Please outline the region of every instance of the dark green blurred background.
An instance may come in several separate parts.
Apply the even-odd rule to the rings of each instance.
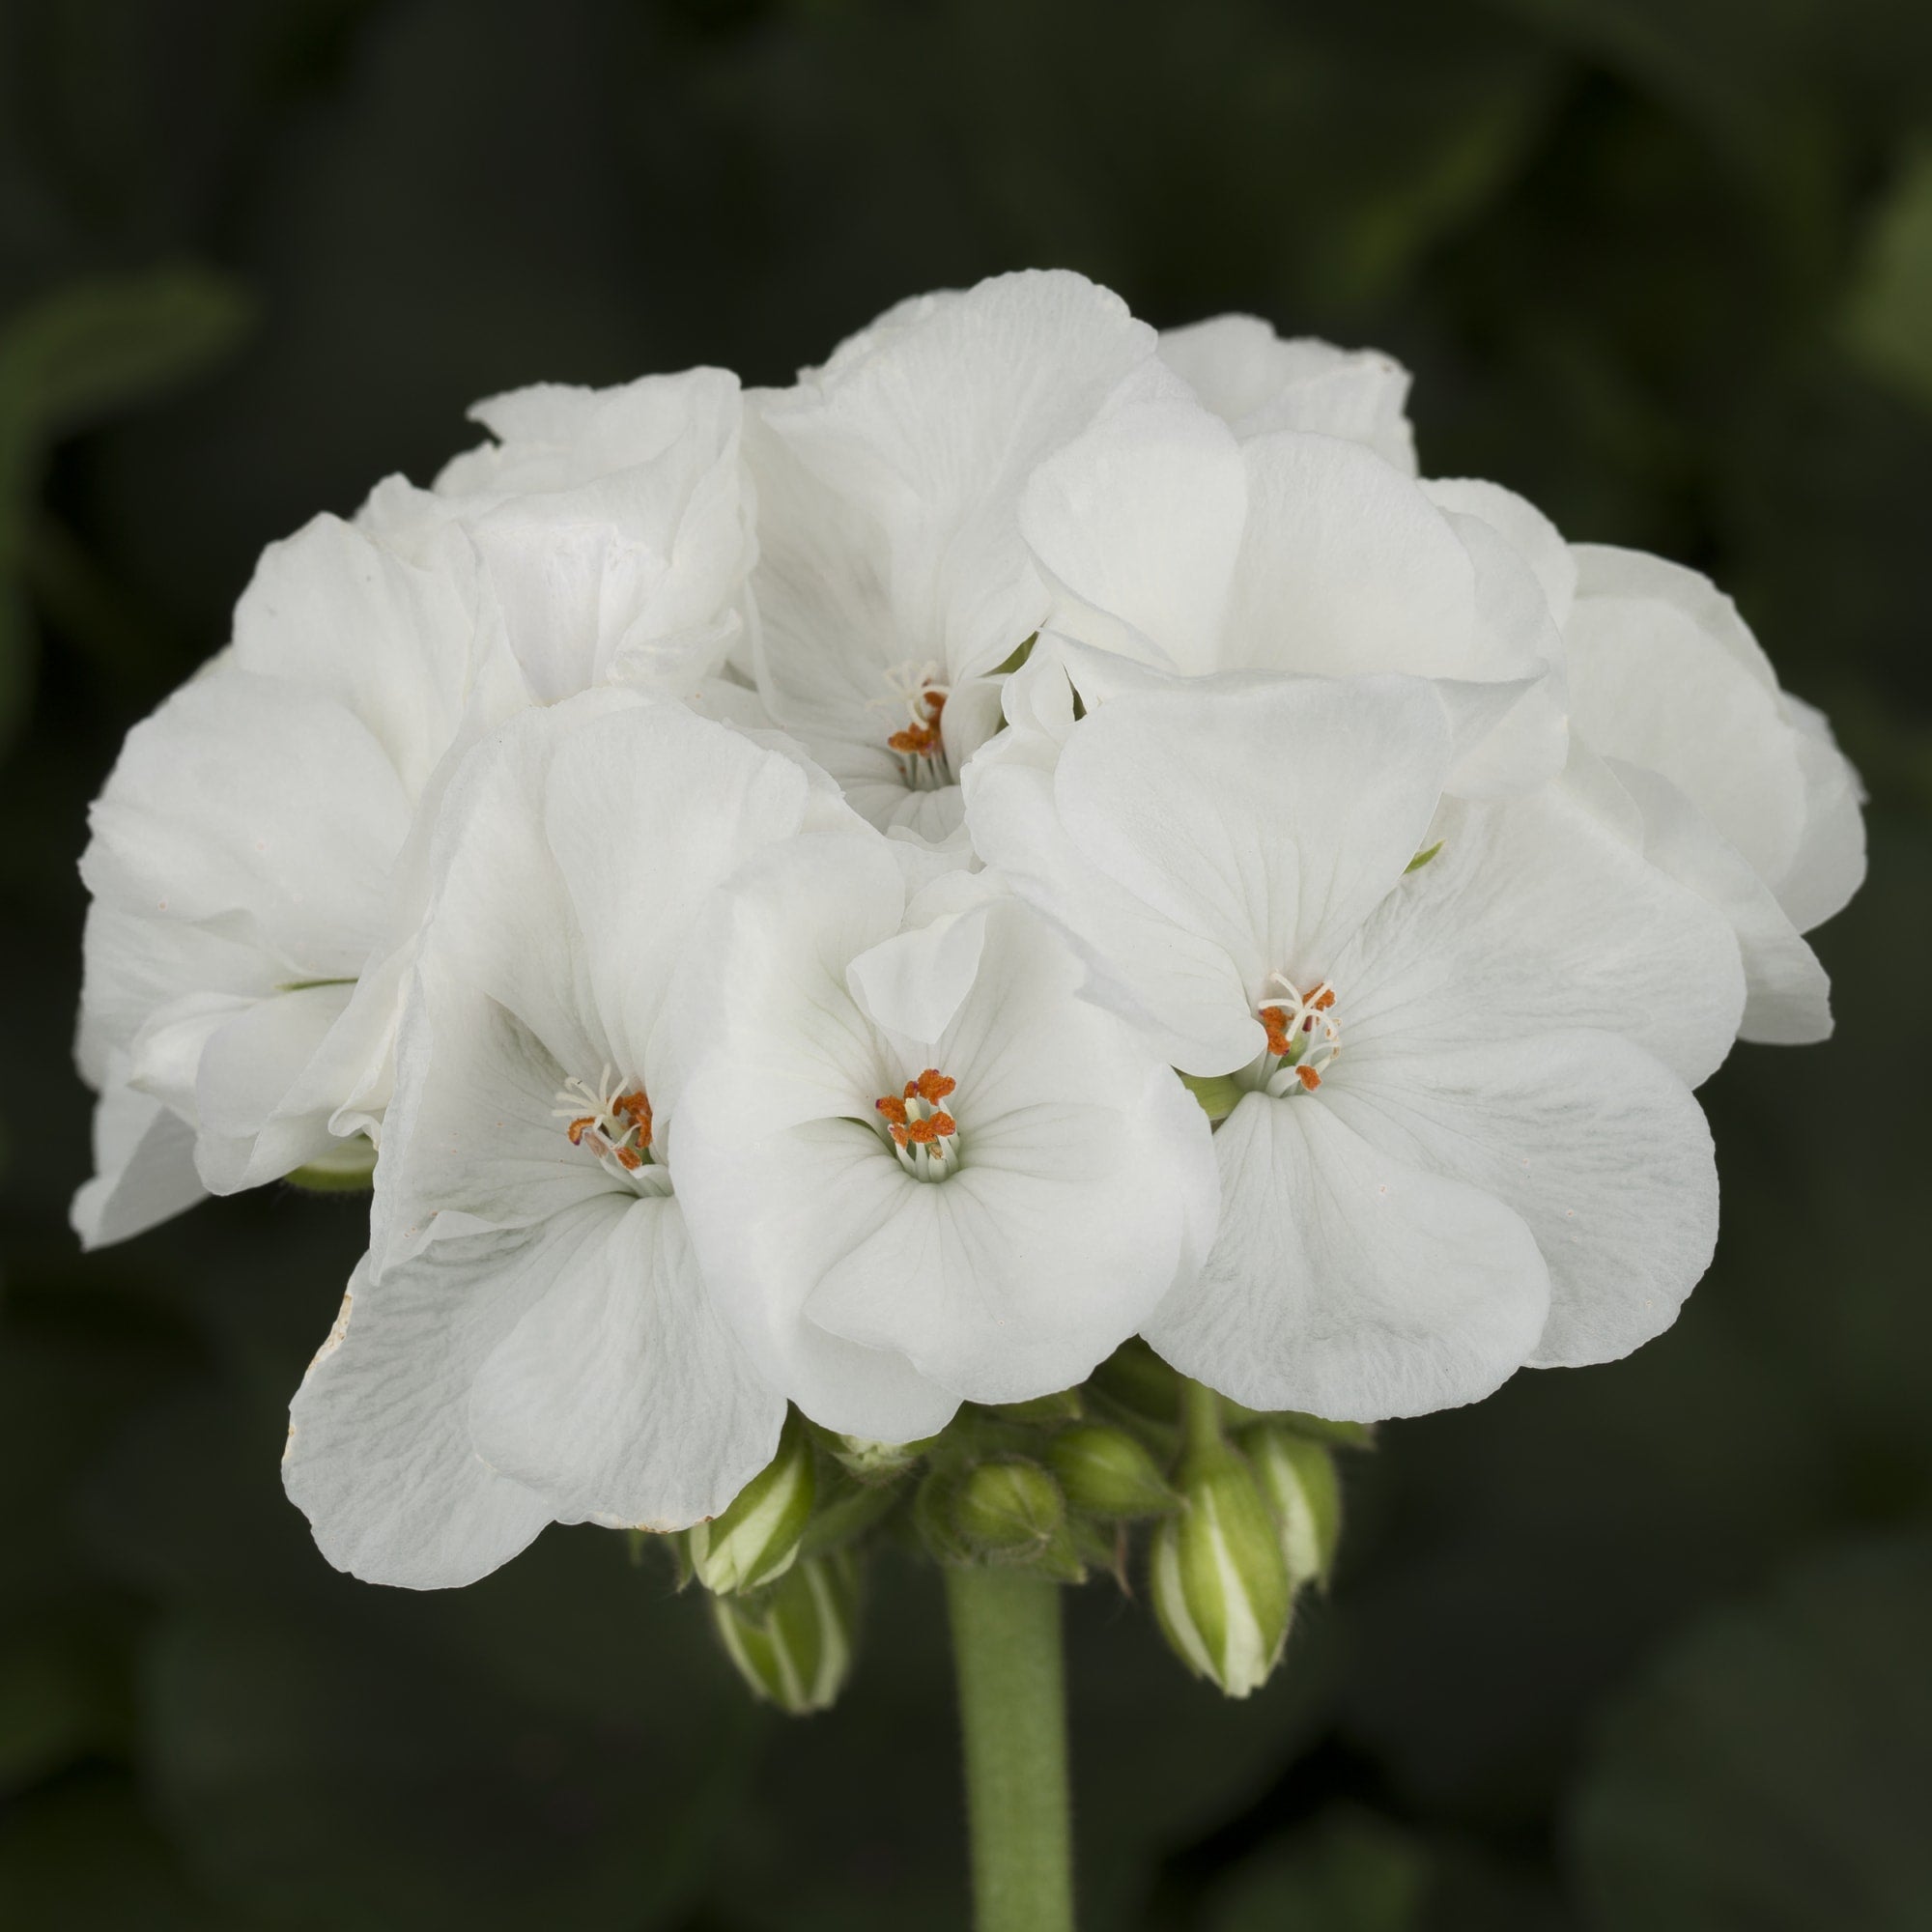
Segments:
[[[213,647],[261,545],[400,468],[422,479],[460,444],[470,399],[538,378],[602,383],[709,359],[773,383],[901,294],[1030,263],[1081,268],[1163,323],[1235,306],[1406,359],[1426,469],[1493,476],[1539,500],[1572,535],[1643,545],[1710,569],[1737,595],[1792,688],[1829,707],[1871,788],[1872,879],[1819,945],[1837,985],[1838,1039],[1803,1054],[1743,1047],[1708,1090],[1726,1194],[1719,1259],[1677,1328],[1625,1365],[1519,1379],[1480,1408],[1397,1426],[1349,1471],[1352,1524],[1334,1599],[1307,1611],[1277,1684],[1241,1708],[1183,1679],[1141,1607],[1091,1587],[1073,1615],[1076,1764],[1091,1927],[1198,1932],[1932,1927],[1932,1285],[1924,1242],[1932,1025],[1932,9],[1827,0],[1254,1],[748,0],[12,2],[0,12],[0,693],[5,1280],[0,1345],[0,1927],[678,1928],[691,1932],[865,1932],[963,1925],[963,1864],[938,1594],[926,1577],[881,1565],[860,1673],[837,1714],[796,1726],[749,1708],[687,1601],[606,1532],[559,1530],[486,1584],[436,1599],[364,1588],[327,1570],[278,1488],[284,1408],[358,1246],[355,1207],[262,1192],[83,1262],[64,1225],[86,1164],[87,1100],[70,1069],[85,810],[124,730]]]

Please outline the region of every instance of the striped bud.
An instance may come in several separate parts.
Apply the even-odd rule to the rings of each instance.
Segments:
[[[794,1410],[787,1417],[776,1457],[717,1518],[695,1525],[687,1536],[690,1561],[699,1580],[716,1595],[755,1590],[780,1578],[794,1562],[816,1498],[812,1453],[802,1419]]]
[[[1298,1590],[1305,1582],[1328,1583],[1341,1532],[1342,1511],[1338,1471],[1331,1452],[1321,1443],[1280,1427],[1264,1426],[1242,1435],[1241,1441],[1275,1520],[1292,1588]]]
[[[1180,1468],[1181,1510],[1157,1525],[1151,1554],[1151,1594],[1157,1617],[1170,1645],[1193,1673],[1210,1679],[1227,1696],[1243,1699],[1266,1680],[1278,1661],[1286,1638],[1292,1600],[1288,1574],[1274,1521],[1254,1474],[1241,1455],[1216,1438],[1189,1450]]]
[[[849,1551],[800,1560],[772,1586],[748,1597],[715,1597],[710,1601],[714,1625],[727,1655],[753,1694],[797,1717],[831,1708],[850,1672],[857,1625],[858,1571]]]
[[[1020,1560],[1045,1549],[1065,1520],[1065,1500],[1052,1476],[1037,1463],[1015,1457],[981,1462],[963,1473],[952,1497],[952,1525],[970,1549],[996,1559]]]

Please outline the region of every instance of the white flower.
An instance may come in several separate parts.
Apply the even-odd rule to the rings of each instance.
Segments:
[[[1074,1384],[1133,1330],[1176,1282],[1189,1279],[1211,1236],[1215,1209],[1213,1161],[1202,1115],[1168,1067],[1149,1056],[1116,1018],[1078,997],[1079,968],[1052,930],[990,881],[952,871],[910,892],[917,849],[882,838],[815,838],[774,849],[752,863],[712,905],[695,946],[679,1028],[698,1048],[677,1097],[675,1154],[681,1199],[703,1269],[763,1374],[828,1429],[896,1442],[939,1430],[961,1400],[1018,1402]]]
[[[453,522],[473,543],[487,594],[485,606],[539,702],[549,702],[610,680],[687,695],[718,670],[743,629],[747,579],[755,551],[752,501],[740,459],[741,398],[737,379],[726,371],[700,368],[601,390],[546,384],[484,401],[469,412],[498,439],[451,460],[427,493],[393,477],[378,487],[358,516],[358,525],[405,552]]]
[[[233,645],[132,731],[91,816],[93,838],[81,865],[91,894],[78,1061],[103,1095],[97,1143],[101,1171],[75,1199],[74,1224],[89,1244],[123,1238],[189,1205],[204,1187],[219,1193],[257,1184],[317,1158],[363,1122],[345,1118],[386,1059],[388,992],[356,985],[392,946],[392,879],[438,765],[480,695],[471,578],[460,539],[439,538],[420,564],[403,560],[338,520],[325,517],[267,551],[237,609]]]
[[[800,763],[669,702],[609,690],[519,717],[471,753],[452,784],[435,854],[436,895],[397,1043],[398,1078],[379,1162],[371,1254],[293,1406],[285,1482],[331,1561],[367,1578],[426,1588],[468,1581],[503,1563],[553,1519],[671,1528],[719,1513],[772,1458],[784,1415],[784,1396],[755,1371],[708,1294],[684,1227],[665,1074],[683,1043],[665,1027],[665,994],[705,895],[751,854],[804,828],[841,823],[871,836]]]
[[[759,683],[773,713],[844,786],[854,805],[874,823],[942,841],[959,826],[958,771],[1000,724],[996,672],[1037,627],[1046,603],[1015,526],[1016,504],[1033,467],[1108,411],[1137,396],[1180,393],[1180,384],[1155,358],[1155,335],[1109,293],[1069,272],[999,276],[966,293],[923,298],[893,310],[788,391],[753,392],[747,446],[758,495],[760,558],[753,582],[760,628]]]
[[[1742,1029],[1746,1038],[1784,1043],[1819,1040],[1830,1033],[1829,983],[1801,934],[1840,911],[1864,876],[1864,840],[1858,776],[1836,748],[1823,715],[1781,690],[1771,666],[1730,600],[1699,574],[1643,554],[1598,546],[1575,546],[1577,594],[1565,627],[1574,727],[1581,740],[1605,757],[1633,799],[1648,857],[1709,897],[1733,921],[1743,950],[1749,993]]]
[[[1411,376],[1396,359],[1377,350],[1346,351],[1315,338],[1281,338],[1267,322],[1249,315],[1228,313],[1194,325],[1161,331],[1160,357],[1186,381],[1198,398],[1244,438],[1279,429],[1314,432],[1363,443],[1408,476],[1417,472],[1413,432],[1405,411]]]
[[[79,1052],[83,1074],[104,1094],[96,1131],[98,1175],[75,1199],[74,1224],[90,1245],[132,1236],[200,1197],[249,1187],[327,1156],[342,1135],[380,1130],[398,994],[422,911],[421,857],[446,760],[516,710],[612,678],[668,689],[733,720],[763,716],[753,693],[708,677],[740,629],[753,539],[738,450],[739,396],[734,377],[703,369],[600,392],[547,386],[497,399],[476,412],[503,440],[452,462],[432,494],[391,478],[350,526],[327,516],[267,552],[238,608],[232,647],[132,734],[98,806],[83,872],[93,894]]]
[[[1418,483],[1362,445],[1330,436],[1273,430],[1239,440],[1218,417],[1193,405],[1162,401],[1119,411],[1040,465],[1021,500],[1020,528],[1056,595],[1049,625],[1060,648],[1037,652],[1013,685],[1071,677],[1090,711],[1141,664],[1188,676],[1241,668],[1336,676],[1397,672],[1441,679],[1456,719],[1459,755],[1453,787],[1463,796],[1491,796],[1529,790],[1562,768],[1566,746],[1557,614],[1531,557],[1543,533],[1560,551],[1560,540],[1532,507],[1492,484]],[[1048,699],[1008,687],[1008,711],[1036,710]]]
[[[1522,1365],[1590,1362],[1621,1354],[1666,1326],[1710,1256],[1718,1203],[1709,1136],[1690,1089],[1719,1062],[1734,1037],[1744,990],[1734,936],[1708,904],[1652,867],[1566,782],[1520,801],[1478,805],[1443,799],[1453,737],[1435,691],[1420,681],[1230,677],[1117,697],[1073,728],[1056,766],[1023,785],[975,789],[970,826],[978,848],[1077,939],[1104,996],[1228,1111],[1215,1135],[1224,1203],[1216,1246],[1197,1283],[1173,1294],[1142,1331],[1175,1365],[1247,1404],[1367,1420],[1469,1402]]]

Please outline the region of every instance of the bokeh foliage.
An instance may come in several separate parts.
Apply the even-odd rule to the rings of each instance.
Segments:
[[[1744,1047],[1707,1090],[1726,1192],[1719,1260],[1675,1330],[1624,1365],[1519,1379],[1481,1407],[1395,1427],[1350,1469],[1352,1523],[1334,1597],[1307,1611],[1283,1678],[1248,1707],[1225,1707],[1165,1657],[1143,1609],[1091,1587],[1074,1613],[1075,1749],[1091,1925],[1155,1932],[1858,1932],[1932,1925],[1932,1320],[1924,1239],[1932,858],[1932,13],[1918,0],[11,0],[0,14],[0,1034],[5,1271],[0,1332],[0,1923],[10,1928],[663,1928],[665,1932],[946,1932],[964,1923],[954,1747],[934,1586],[894,1561],[874,1574],[864,1662],[838,1712],[798,1726],[747,1708],[691,1603],[608,1533],[564,1531],[474,1590],[426,1599],[362,1588],[328,1571],[278,1492],[282,1412],[358,1246],[353,1203],[255,1195],[83,1262],[63,1207],[86,1168],[86,1100],[69,1069],[85,809],[126,726],[214,647],[258,548],[397,468],[422,478],[462,440],[469,400],[535,378],[598,382],[711,359],[775,382],[900,294],[1033,262],[1080,267],[1161,321],[1236,306],[1407,359],[1426,467],[1515,485],[1579,537],[1639,544],[1710,569],[1737,594],[1792,687],[1831,709],[1871,786],[1872,883],[1820,942],[1837,987],[1838,1039],[1803,1055]]]

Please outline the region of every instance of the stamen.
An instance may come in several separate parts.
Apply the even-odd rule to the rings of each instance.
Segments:
[[[1314,1092],[1340,1050],[1340,1023],[1331,1015],[1337,1000],[1335,989],[1324,980],[1304,993],[1282,973],[1270,975],[1270,985],[1282,989],[1258,1003],[1257,1013],[1264,1029],[1267,1050],[1254,1071],[1262,1090],[1280,1098],[1297,1091]]]
[[[883,675],[893,696],[870,700],[870,708],[885,711],[889,717],[904,716],[906,722],[887,735],[887,745],[900,759],[902,775],[909,790],[936,790],[953,782],[942,730],[942,716],[951,692],[941,665],[906,663],[889,668]]]
[[[958,1131],[956,1119],[939,1104],[956,1090],[956,1082],[934,1066],[904,1082],[902,1095],[882,1095],[874,1104],[902,1166],[919,1179],[943,1179],[959,1163]]]
[[[573,1075],[555,1096],[563,1104],[553,1110],[553,1117],[566,1122],[565,1135],[572,1148],[586,1148],[614,1178],[626,1179],[639,1175],[652,1162],[653,1116],[641,1080],[612,1080],[611,1066],[605,1065],[594,1087]]]

